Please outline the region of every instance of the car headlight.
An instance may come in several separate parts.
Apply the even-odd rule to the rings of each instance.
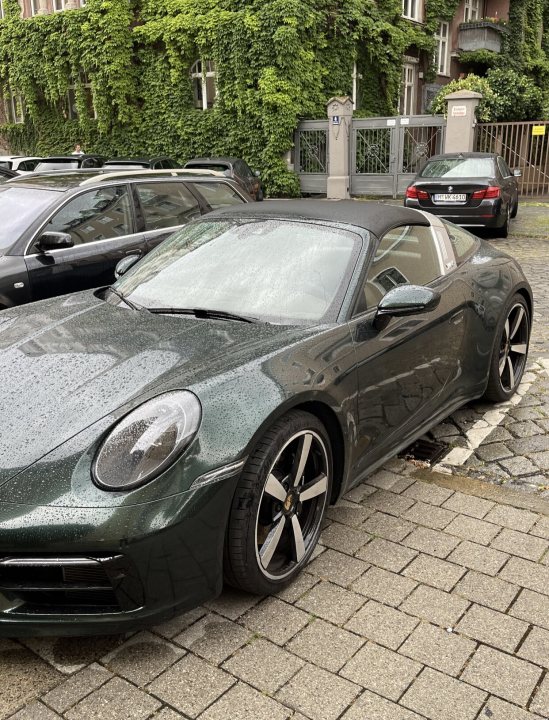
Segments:
[[[198,398],[190,391],[171,391],[163,394],[142,404],[127,415],[116,425],[103,441],[96,455],[93,465],[94,480],[99,487],[111,490],[127,490],[140,486],[158,475],[176,460],[192,441],[198,429],[201,419],[201,407]]]

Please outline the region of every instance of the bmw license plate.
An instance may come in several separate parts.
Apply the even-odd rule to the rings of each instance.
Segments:
[[[435,194],[433,198],[435,202],[446,202],[453,203],[462,202],[466,202],[467,198],[466,194],[456,193],[447,193],[445,194]]]

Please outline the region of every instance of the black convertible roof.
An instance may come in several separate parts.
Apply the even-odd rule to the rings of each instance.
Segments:
[[[399,225],[430,225],[424,214],[413,209],[387,203],[344,200],[302,200],[271,200],[234,206],[206,215],[205,220],[214,216],[293,218],[319,220],[337,223],[350,224],[367,230],[378,236]]]

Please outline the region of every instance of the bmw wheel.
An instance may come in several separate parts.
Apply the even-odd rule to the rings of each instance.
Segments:
[[[509,204],[505,210],[505,219],[503,224],[499,230],[497,231],[497,235],[502,238],[507,238],[509,233],[510,221],[510,215],[511,213]]]
[[[489,378],[485,398],[495,402],[499,402],[507,400],[514,394],[520,383],[526,365],[530,332],[530,317],[527,304],[523,296],[516,293],[509,302],[498,332],[498,338],[496,342],[491,360]]]
[[[303,411],[291,411],[272,426],[262,439],[248,461],[236,489],[231,509],[225,552],[225,575],[230,584],[253,593],[266,594],[275,592],[294,578],[306,564],[316,545],[325,511],[330,497],[332,481],[332,456],[329,438],[323,425],[315,416]]]

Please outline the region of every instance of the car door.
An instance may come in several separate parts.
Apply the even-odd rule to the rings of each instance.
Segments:
[[[148,249],[150,250],[182,226],[201,215],[202,211],[201,202],[183,182],[174,179],[149,182],[137,182],[134,187],[137,196],[141,221],[144,229]]]
[[[438,233],[435,227],[406,225],[397,227],[385,234],[379,241],[362,282],[353,317],[350,323],[357,359],[357,418],[358,452],[356,471],[359,475],[375,462],[406,442],[418,428],[425,424],[449,402],[461,372],[460,358],[467,326],[467,286],[453,275],[456,265],[446,232]],[[374,320],[378,303],[389,290],[401,284],[427,285],[441,294],[440,305],[433,311],[412,316],[391,319],[385,329],[375,330]]]
[[[118,261],[128,254],[143,254],[145,247],[144,234],[136,232],[133,202],[127,184],[109,186],[103,185],[81,192],[67,201],[61,208],[57,209],[34,237],[27,249],[25,260],[29,274],[32,296],[35,300],[112,283],[114,279],[114,269]],[[38,246],[41,235],[49,231],[63,232],[70,235],[74,244],[72,247],[41,252]]]

